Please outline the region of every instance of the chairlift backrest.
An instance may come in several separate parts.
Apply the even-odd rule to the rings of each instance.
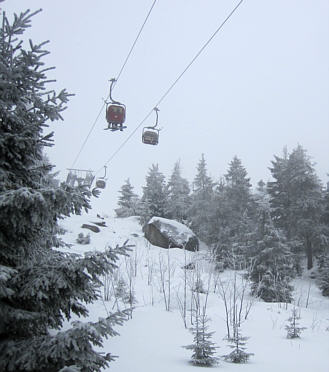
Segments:
[[[75,182],[77,178],[76,174],[75,174],[71,171],[70,170],[67,176],[66,183],[66,184],[72,187],[73,187]]]
[[[106,185],[106,183],[104,179],[97,179],[96,182],[96,187],[101,189],[105,189]]]
[[[69,186],[73,187],[77,185],[80,186],[86,186],[90,188],[93,182],[94,178],[93,172],[88,170],[74,169],[69,169],[69,172],[67,177],[66,182]]]
[[[159,135],[158,130],[156,130],[149,128],[144,128],[142,136],[142,142],[146,144],[155,145],[157,145],[159,140]]]
[[[123,124],[125,120],[125,107],[122,105],[114,104],[110,104],[107,108],[106,115],[106,119],[109,124]]]

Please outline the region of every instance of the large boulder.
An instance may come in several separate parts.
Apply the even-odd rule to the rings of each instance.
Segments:
[[[144,234],[146,239],[153,245],[159,246],[165,248],[184,248],[190,251],[197,251],[199,248],[199,241],[195,234],[189,228],[182,224],[176,221],[163,218],[159,217],[153,217],[143,228]]]

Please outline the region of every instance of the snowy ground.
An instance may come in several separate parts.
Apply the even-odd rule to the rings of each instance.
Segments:
[[[226,271],[218,275],[213,274],[212,265],[205,249],[195,253],[174,249],[168,250],[153,246],[147,243],[136,218],[117,219],[105,216],[106,227],[101,227],[101,232],[95,233],[80,227],[83,223],[103,221],[95,215],[89,214],[81,216],[74,216],[63,221],[61,225],[67,230],[63,240],[71,245],[70,252],[81,253],[90,250],[103,250],[109,245],[113,247],[129,239],[129,244],[135,245],[129,258],[121,259],[119,266],[119,274],[127,282],[131,278],[137,301],[132,317],[123,326],[117,328],[121,336],[104,341],[104,350],[120,357],[110,365],[109,372],[177,372],[202,370],[189,363],[191,352],[181,347],[192,343],[193,338],[189,330],[185,328],[180,309],[184,291],[184,272],[182,268],[186,263],[195,262],[205,287],[209,287],[207,312],[210,318],[209,329],[214,332],[213,341],[219,346],[218,357],[230,351],[225,340],[226,328],[224,304],[218,292],[219,279],[229,294],[234,273]],[[322,297],[313,279],[304,278],[295,280],[295,303],[301,316],[300,326],[308,328],[302,332],[301,339],[287,340],[285,327],[291,314],[292,305],[256,301],[247,296],[242,307],[242,318],[251,305],[247,318],[242,324],[242,334],[251,338],[247,341],[247,351],[255,354],[247,364],[237,365],[222,361],[214,369],[235,372],[239,371],[248,372],[329,372],[329,299]],[[95,320],[99,317],[105,317],[107,312],[128,307],[120,302],[114,303],[113,295],[111,301],[99,301],[90,306],[90,319]],[[75,241],[79,232],[90,233],[91,241],[90,245],[79,245]],[[187,290],[189,298],[197,270],[187,270]],[[164,296],[162,290],[161,268],[168,302],[169,294],[169,273],[170,275],[170,298],[169,311],[166,311]],[[238,274],[237,279],[241,292],[242,276]],[[188,328],[190,325],[190,311],[187,315]],[[205,301],[204,293],[200,300]]]

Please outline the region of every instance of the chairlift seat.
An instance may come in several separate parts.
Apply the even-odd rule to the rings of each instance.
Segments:
[[[121,125],[124,123],[125,119],[125,107],[121,105],[113,104],[112,104],[108,106],[106,113],[106,119],[109,124],[112,124]]]
[[[155,145],[157,145],[159,137],[158,132],[157,130],[152,130],[148,129],[143,132],[142,138],[142,142],[146,144]]]
[[[106,185],[106,183],[104,179],[97,179],[96,182],[96,187],[101,189],[105,189]]]

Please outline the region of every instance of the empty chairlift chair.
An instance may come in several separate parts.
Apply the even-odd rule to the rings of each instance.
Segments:
[[[112,95],[113,84],[114,84],[116,80],[115,79],[111,79],[110,93],[109,98],[110,96],[110,101],[106,103],[106,118],[108,125],[108,127],[104,129],[111,129],[109,130],[114,131],[118,130],[122,131],[122,130],[127,127],[122,125],[125,121],[126,115],[126,109],[125,105],[119,102],[113,100]]]
[[[159,133],[160,129],[156,128],[158,124],[158,113],[159,109],[156,107],[154,109],[156,113],[156,122],[154,126],[146,127],[143,128],[142,137],[142,141],[144,144],[157,145],[159,141]]]
[[[97,178],[96,183],[96,188],[103,189],[105,189],[106,185],[106,172],[107,168],[108,167],[104,166],[104,170],[105,172],[103,177],[101,177]]]
[[[93,182],[94,178],[94,176],[93,171],[89,170],[77,169],[68,169],[69,172],[67,178],[66,182],[69,186],[73,187],[78,186],[85,186],[89,188],[90,188]]]

